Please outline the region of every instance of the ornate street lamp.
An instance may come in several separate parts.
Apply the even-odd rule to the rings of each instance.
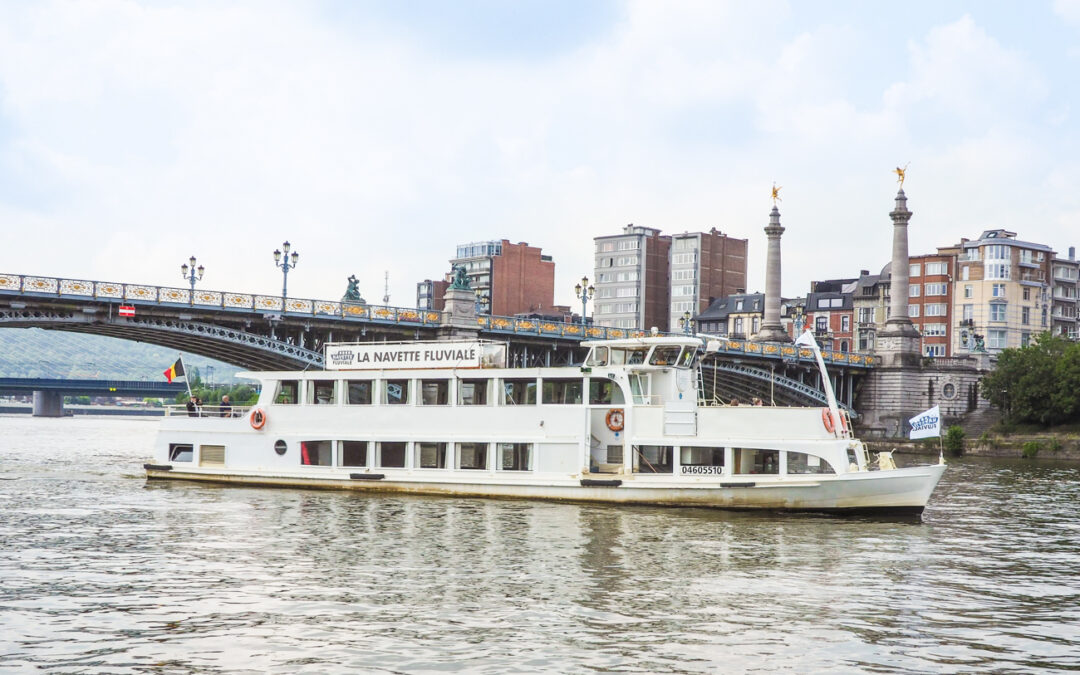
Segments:
[[[283,290],[282,295],[283,299],[287,297],[287,277],[288,271],[296,266],[298,258],[298,253],[294,251],[291,254],[291,264],[290,261],[290,252],[291,246],[287,239],[282,246],[282,250],[275,249],[273,253],[275,264],[278,267],[282,268],[283,274]],[[284,260],[281,259],[284,252]]]
[[[678,323],[680,327],[686,335],[692,335],[695,321],[689,311],[685,311],[682,317],[679,318]]]
[[[183,264],[181,267],[182,277],[189,282],[191,289],[191,296],[190,301],[193,302],[194,291],[196,282],[203,278],[205,270],[204,266],[198,265],[196,268],[197,260],[195,256],[191,256],[188,263]]]
[[[586,312],[588,300],[593,298],[595,291],[594,287],[590,285],[587,276],[583,276],[580,283],[575,286],[575,294],[582,302],[582,308],[581,323],[583,327],[586,325]]]
[[[484,294],[483,289],[475,289],[475,297],[476,295],[475,308],[477,314],[483,314],[488,313],[490,306],[490,299]]]

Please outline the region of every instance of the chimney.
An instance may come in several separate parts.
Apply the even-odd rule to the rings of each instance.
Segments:
[[[1069,260],[1075,260],[1075,246],[1070,246],[1068,250],[1068,256]]]

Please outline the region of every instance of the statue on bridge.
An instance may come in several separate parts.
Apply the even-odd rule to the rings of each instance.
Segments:
[[[973,337],[974,339],[974,347],[973,351],[978,352],[985,352],[984,336],[976,333]]]
[[[365,301],[360,294],[358,288],[358,279],[354,275],[350,275],[347,280],[348,284],[347,290],[342,298],[342,302],[345,303],[366,304]]]
[[[467,274],[465,266],[461,265],[454,266],[454,275],[453,280],[449,288],[452,289],[458,289],[471,290],[471,286]]]

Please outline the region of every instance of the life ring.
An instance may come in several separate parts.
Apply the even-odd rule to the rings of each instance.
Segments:
[[[265,425],[266,421],[266,413],[260,408],[254,408],[251,413],[250,418],[250,423],[253,429],[258,430],[262,429]]]
[[[826,408],[822,408],[821,414],[824,426],[827,432],[834,433],[835,429],[835,424],[830,409]]]
[[[605,421],[608,428],[612,431],[621,431],[624,427],[624,413],[622,409],[612,408],[606,413]]]

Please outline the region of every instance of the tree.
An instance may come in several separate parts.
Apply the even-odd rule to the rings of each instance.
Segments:
[[[1059,336],[1041,333],[1031,345],[1017,349],[1006,349],[999,355],[995,370],[981,380],[982,396],[1003,411],[1005,421],[1035,423],[1043,425],[1061,424],[1075,416],[1078,408],[1075,382],[1080,381],[1080,345],[1070,342]],[[1062,379],[1067,376],[1074,379],[1071,391],[1063,385]]]

